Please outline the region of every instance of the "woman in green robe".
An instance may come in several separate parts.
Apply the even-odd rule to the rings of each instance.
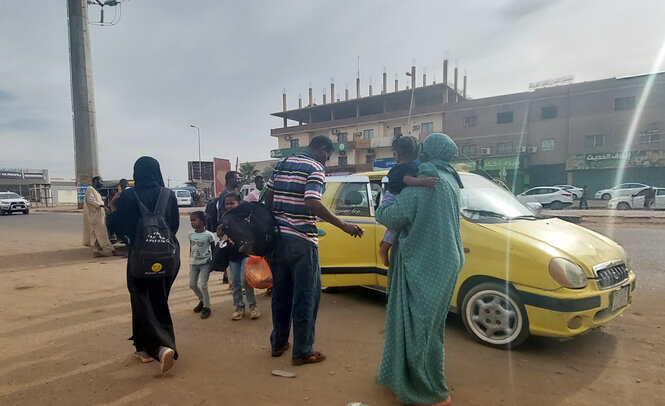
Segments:
[[[445,323],[454,288],[460,271],[464,263],[464,256],[459,227],[459,207],[461,180],[449,161],[457,154],[457,146],[446,134],[434,133],[427,137],[420,146],[420,161],[418,177],[438,177],[437,187],[407,187],[398,196],[394,204],[377,208],[376,218],[378,222],[393,230],[399,230],[399,240],[392,250],[391,264],[388,272],[389,282],[383,357],[378,378],[379,383],[389,388],[402,403],[424,405],[447,405],[451,402],[444,374],[444,335]]]

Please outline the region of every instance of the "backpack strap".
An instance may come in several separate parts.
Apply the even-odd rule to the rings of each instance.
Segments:
[[[154,214],[157,214],[164,215],[168,202],[170,195],[170,191],[168,188],[162,187],[155,207]]]
[[[136,198],[141,215],[144,216],[151,213],[146,207],[143,203],[139,197],[138,193],[136,192],[135,188],[133,188],[129,189],[133,192]]]

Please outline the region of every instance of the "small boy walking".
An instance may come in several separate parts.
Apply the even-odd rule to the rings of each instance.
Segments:
[[[211,314],[208,284],[209,277],[211,270],[212,249],[215,243],[214,234],[205,229],[205,215],[203,211],[195,211],[190,214],[190,223],[193,229],[189,232],[188,236],[190,243],[190,278],[189,285],[199,299],[199,304],[193,309],[195,313],[201,313],[201,319],[207,319]]]
[[[433,177],[423,178],[417,178],[418,166],[414,161],[418,155],[419,144],[415,137],[398,135],[393,142],[392,146],[397,165],[392,168],[387,174],[388,182],[382,201],[382,206],[393,205],[397,196],[406,186],[418,186],[435,187],[439,179]],[[384,265],[389,266],[389,251],[398,235],[397,231],[387,229],[383,239],[379,245],[379,255]]]

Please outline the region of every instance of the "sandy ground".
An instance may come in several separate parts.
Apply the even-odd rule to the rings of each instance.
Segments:
[[[329,357],[321,364],[292,367],[289,354],[279,358],[270,358],[268,338],[271,329],[269,299],[261,293],[258,297],[263,316],[258,320],[231,321],[231,294],[217,273],[211,279],[212,317],[203,321],[191,309],[198,303],[187,285],[187,269],[181,269],[170,299],[180,357],[172,371],[161,375],[157,362],[142,364],[131,356],[133,348],[127,339],[131,334],[129,297],[125,283],[126,259],[91,259],[91,250],[80,246],[80,215],[59,213],[30,214],[31,221],[49,220],[46,227],[22,227],[17,219],[0,223],[0,349],[0,405],[57,405],[344,405],[355,400],[371,405],[398,405],[391,393],[373,382],[380,359],[385,308],[385,295],[359,288],[322,296],[315,346]],[[456,316],[450,316],[446,336],[446,371],[455,405],[604,405],[608,404],[653,405],[665,403],[665,341],[663,334],[665,319],[659,300],[663,297],[663,252],[655,255],[639,265],[655,274],[640,285],[632,306],[618,321],[570,341],[534,337],[513,352],[492,349],[473,342]],[[295,380],[271,376],[273,368],[297,372]],[[657,237],[665,235],[660,228],[652,230]]]

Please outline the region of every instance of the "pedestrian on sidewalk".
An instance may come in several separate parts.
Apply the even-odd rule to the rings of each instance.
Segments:
[[[407,187],[401,192],[392,205],[378,207],[376,214],[377,221],[388,228],[401,232],[392,253],[388,275],[390,280],[384,334],[384,351],[377,381],[391,390],[402,403],[424,405],[449,405],[451,401],[444,374],[444,335],[446,318],[459,273],[464,263],[464,255],[460,232],[459,212],[461,179],[449,162],[457,155],[457,146],[446,134],[435,133],[428,136],[420,145],[418,178],[435,177],[439,179],[435,187]]]
[[[328,222],[354,237],[362,237],[363,231],[358,225],[348,224],[330,212],[321,201],[325,183],[325,162],[329,160],[334,150],[332,141],[326,136],[321,135],[313,137],[306,152],[288,158],[278,163],[270,179],[264,201],[266,206],[271,209],[278,223],[281,235],[277,242],[271,266],[273,273],[272,308],[273,331],[270,338],[273,357],[281,356],[290,346],[288,340],[292,323],[294,344],[292,354],[292,365],[321,362],[326,359],[325,355],[313,349],[316,319],[318,310],[321,288],[321,275],[318,248],[318,234],[316,224],[316,216]]]
[[[243,291],[249,307],[249,315],[250,319],[257,319],[261,314],[256,302],[254,289],[246,284],[245,272],[245,268],[248,258],[246,254],[240,252],[237,245],[229,238],[225,248],[229,261],[229,265],[231,273],[231,282],[233,293],[233,301],[235,308],[233,313],[231,319],[235,321],[242,319],[246,313],[245,304],[243,300]],[[225,212],[233,209],[241,204],[241,196],[236,192],[230,192],[224,197]]]
[[[166,372],[171,368],[178,357],[175,344],[175,336],[168,303],[169,292],[180,268],[179,253],[179,244],[175,236],[179,226],[179,211],[174,191],[168,190],[168,200],[163,215],[176,249],[172,272],[160,278],[135,278],[132,268],[141,266],[141,258],[133,252],[137,233],[137,226],[142,216],[138,200],[149,210],[156,208],[160,195],[165,188],[159,164],[154,158],[145,156],[138,159],[134,166],[133,178],[135,182],[134,187],[123,193],[117,202],[117,210],[108,217],[111,227],[117,234],[128,239],[129,256],[127,268],[127,281],[132,311],[132,339],[136,350],[134,355],[143,362],[149,362],[154,359],[159,361],[161,371]]]
[[[580,198],[579,205],[579,209],[588,209],[588,196],[587,185],[584,185],[582,190],[582,194]]]
[[[195,211],[190,214],[190,223],[193,229],[189,232],[188,236],[190,243],[190,274],[189,285],[199,299],[198,305],[193,309],[195,313],[201,313],[201,319],[205,319],[209,317],[211,313],[211,309],[208,286],[208,282],[211,270],[212,253],[215,243],[215,239],[213,233],[205,229],[205,215],[203,211]]]
[[[108,210],[98,190],[103,187],[103,180],[101,176],[96,176],[92,178],[92,184],[86,188],[83,206],[83,245],[93,247],[93,257],[98,257],[121,256],[121,254],[115,250],[109,238],[109,233],[106,224],[106,215]]]

